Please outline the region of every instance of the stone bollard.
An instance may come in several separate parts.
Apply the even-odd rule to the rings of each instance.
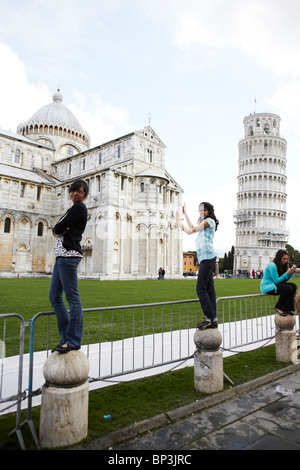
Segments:
[[[219,347],[222,342],[222,336],[218,329],[208,329],[206,330],[196,330],[194,337],[194,341],[197,349],[194,356],[194,386],[197,391],[207,393],[211,393],[223,390],[223,355],[219,348]]]
[[[69,446],[80,442],[87,436],[88,428],[88,406],[89,388],[88,384],[89,362],[85,354],[78,350],[74,350],[64,354],[55,352],[50,355],[44,365],[43,371],[46,382],[42,390],[42,396],[40,418],[39,440],[41,448],[56,448]]]
[[[275,338],[276,350],[276,360],[279,362],[290,363],[288,362],[296,363],[298,362],[297,351],[297,339],[296,332],[294,329],[295,323],[296,321],[293,315],[282,316],[277,314],[274,320],[277,330]]]

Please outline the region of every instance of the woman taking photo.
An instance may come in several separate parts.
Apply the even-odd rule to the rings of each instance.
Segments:
[[[288,252],[285,250],[281,249],[277,252],[273,261],[266,266],[260,286],[261,292],[272,295],[278,294],[279,298],[277,303],[275,306],[275,310],[281,315],[285,316],[288,314],[293,314],[294,308],[294,300],[296,293],[297,287],[294,283],[288,282],[290,278],[292,278],[294,273],[296,273],[296,267],[289,268],[289,263]]]
[[[66,353],[75,349],[80,349],[83,329],[83,316],[81,300],[79,295],[77,273],[79,264],[82,258],[82,252],[80,243],[87,221],[87,208],[83,202],[88,195],[88,186],[84,180],[76,180],[71,186],[69,190],[70,198],[73,203],[72,207],[62,216],[53,229],[53,233],[56,238],[54,249],[56,260],[53,270],[50,288],[49,297],[52,306],[56,315],[58,325],[58,329],[61,339],[59,345],[52,352]],[[63,299],[63,298],[64,291],[69,307],[69,315]]]
[[[199,205],[199,218],[195,227],[192,224],[186,212],[185,205],[183,206],[182,211],[185,217],[188,227],[186,227],[181,223],[179,215],[177,211],[176,217],[177,223],[186,234],[190,235],[194,233],[198,233],[196,240],[196,244],[197,256],[199,264],[199,270],[196,290],[205,318],[201,323],[197,324],[197,328],[203,330],[209,328],[218,328],[217,316],[216,296],[214,286],[213,275],[216,259],[216,252],[213,246],[213,242],[214,234],[217,229],[219,222],[214,213],[214,208],[209,202],[204,202]]]

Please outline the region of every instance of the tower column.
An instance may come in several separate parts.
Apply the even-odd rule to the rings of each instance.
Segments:
[[[235,265],[235,270],[264,269],[266,265],[279,249],[284,248],[288,240],[288,234],[285,228],[286,214],[286,140],[280,137],[280,116],[270,113],[255,113],[243,118],[245,136],[239,143],[239,166],[238,177],[237,210],[234,216],[236,226]]]

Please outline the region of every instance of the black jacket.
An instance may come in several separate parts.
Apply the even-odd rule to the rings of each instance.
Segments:
[[[63,237],[63,246],[68,250],[75,250],[82,254],[80,243],[87,221],[87,209],[85,204],[79,202],[74,204],[61,218],[57,223],[53,229],[53,234],[59,235],[65,232],[69,228],[67,232]]]

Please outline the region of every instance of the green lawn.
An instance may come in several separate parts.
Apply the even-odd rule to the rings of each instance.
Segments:
[[[175,305],[143,309],[137,308],[128,310],[120,309],[113,311],[84,313],[84,324],[83,345],[88,341],[94,343],[121,339],[123,338],[179,329],[194,327],[197,322],[202,319],[202,313],[199,302],[192,304]],[[84,309],[178,301],[196,299],[196,278],[191,279],[174,280],[116,281],[103,281],[79,280],[79,287],[82,303]],[[53,311],[48,299],[50,279],[0,279],[0,313],[18,313],[26,320],[31,320],[38,312]],[[259,293],[260,281],[251,279],[217,279],[215,283],[217,298]],[[37,319],[35,330],[35,351],[42,350],[56,345],[58,341],[58,336],[55,316],[45,317]],[[5,327],[6,356],[13,355],[18,353],[16,338],[18,334],[19,324],[17,320],[8,320]],[[247,306],[243,305],[237,315],[237,319],[241,319],[251,308],[247,300]],[[25,338],[25,352],[29,351],[29,328],[27,328]],[[224,322],[229,318],[228,305],[224,315]],[[2,338],[3,322],[0,321],[0,338]],[[49,340],[46,338],[49,327]]]
[[[196,278],[191,279],[159,281],[155,280],[135,281],[103,281],[79,280],[79,287],[83,308],[89,308],[109,306],[172,301],[177,300],[196,299]],[[0,279],[0,313],[18,313],[23,316],[25,320],[30,320],[37,312],[52,310],[48,297],[50,279]],[[215,283],[217,297],[251,294],[260,292],[259,287],[261,281],[254,279],[217,279]]]
[[[166,412],[204,398],[206,394],[198,392],[194,389],[194,367],[187,367],[182,369],[143,379],[122,383],[89,392],[88,436],[85,441],[91,440],[155,415]],[[224,371],[236,385],[244,383],[290,365],[277,362],[275,356],[275,345],[238,355],[224,358]],[[0,416],[0,450],[15,450],[19,448],[16,434],[9,436],[10,431],[15,427],[15,413]],[[22,429],[22,433],[27,449],[36,449],[27,424]],[[40,405],[32,410],[33,423],[38,435],[39,426]],[[229,387],[228,381],[224,380],[224,390]],[[22,411],[22,421],[26,419],[26,412]],[[105,415],[111,415],[110,419],[104,419]]]
[[[146,418],[192,402],[206,396],[195,392],[193,385],[193,367],[188,367],[184,369],[163,374],[156,377],[116,385],[90,392],[89,417],[89,440]],[[163,302],[190,299],[196,299],[196,279],[188,280],[169,281],[94,281],[84,280],[79,282],[81,297],[84,308]],[[0,279],[0,297],[1,313],[19,313],[28,321],[38,312],[51,310],[48,298],[50,279]],[[262,349],[224,359],[224,371],[237,385],[286,366],[276,361],[274,345]],[[259,280],[245,279],[215,280],[215,285],[217,297],[236,296],[259,293]],[[14,414],[0,416],[0,449],[18,449],[16,436],[7,437],[14,426]],[[6,324],[6,333],[11,354],[16,353],[17,334],[18,322],[13,321]],[[48,318],[44,317],[45,321],[35,336],[35,350],[45,348],[45,336],[44,323],[48,323]],[[56,320],[54,315],[51,319],[52,326],[50,340],[54,342],[57,338]],[[174,312],[166,309],[164,313],[167,328],[170,323],[170,318],[174,315],[173,322],[178,321]],[[24,429],[27,448],[34,448],[27,425]],[[33,409],[34,426],[38,430],[39,425],[39,407]],[[111,322],[111,312],[108,317],[100,319],[110,330]],[[186,322],[186,312],[180,320]],[[111,415],[111,419],[104,419],[103,415]],[[27,331],[26,343],[28,348],[29,335]],[[99,328],[99,317],[94,327]],[[94,329],[91,317],[90,330]],[[226,388],[230,385],[225,381],[223,386]],[[132,325],[126,334],[132,333]],[[125,323],[130,323],[125,314]],[[117,326],[119,320],[114,318]],[[295,279],[298,286],[299,280]],[[121,315],[119,311],[116,316]]]

